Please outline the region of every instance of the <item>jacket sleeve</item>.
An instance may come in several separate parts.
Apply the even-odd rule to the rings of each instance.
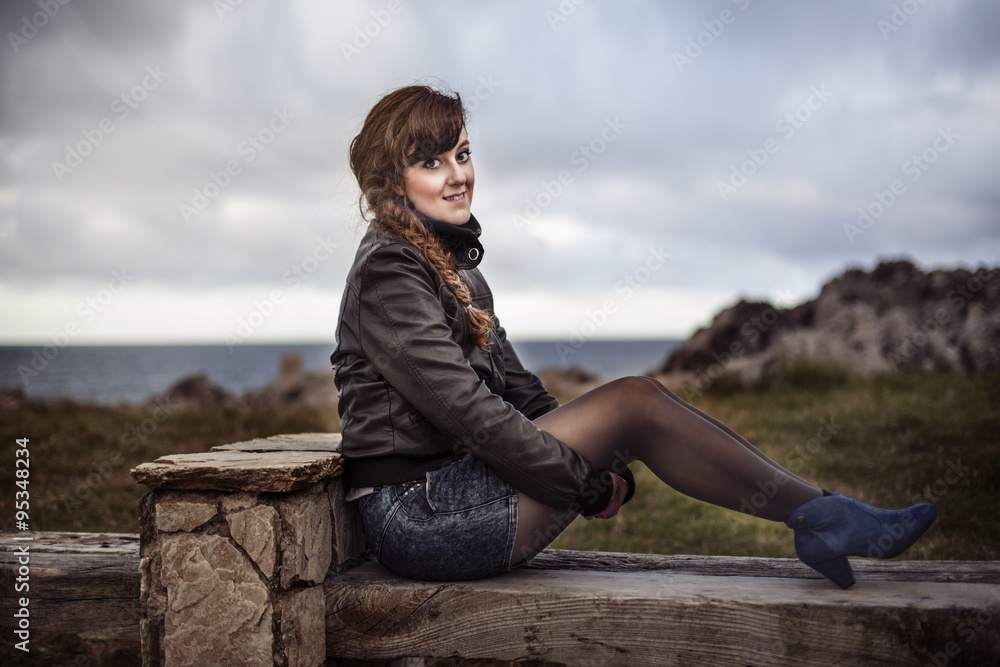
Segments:
[[[468,363],[459,344],[453,339],[451,324],[438,299],[436,276],[417,251],[404,244],[391,244],[373,251],[364,267],[359,306],[360,333],[364,354],[392,387],[439,430],[451,438],[457,452],[467,452],[489,464],[499,476],[521,492],[558,510],[574,509],[586,515],[598,513],[606,507],[611,497],[610,478],[606,471],[596,472],[584,457],[533,424],[529,418],[500,396],[493,393]]]
[[[498,324],[496,331],[502,343],[505,367],[506,386],[502,397],[528,418],[533,420],[560,406],[558,400],[549,394],[538,377],[524,367],[518,356],[510,343],[507,339],[505,330]]]

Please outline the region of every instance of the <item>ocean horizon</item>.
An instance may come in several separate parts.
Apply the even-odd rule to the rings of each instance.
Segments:
[[[200,373],[231,393],[238,394],[270,384],[277,379],[281,357],[291,352],[301,356],[305,370],[311,372],[330,369],[329,357],[335,347],[332,343],[275,343],[236,346],[196,344],[159,345],[71,345],[64,347],[37,345],[0,346],[0,387],[21,387],[29,398],[44,399],[66,398],[85,403],[112,405],[122,402],[137,403],[164,392],[180,379]],[[511,341],[525,366],[535,372],[551,368],[578,369],[606,379],[649,372],[662,365],[670,351],[684,343],[679,339],[559,341],[553,340]]]

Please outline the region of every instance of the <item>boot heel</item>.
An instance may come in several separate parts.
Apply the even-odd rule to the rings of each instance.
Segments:
[[[832,581],[843,589],[847,589],[855,583],[855,579],[851,565],[846,557],[840,557],[820,562],[810,563],[805,563],[813,569]]]

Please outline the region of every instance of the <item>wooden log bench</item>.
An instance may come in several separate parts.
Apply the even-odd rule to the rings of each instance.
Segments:
[[[89,638],[138,643],[146,665],[421,665],[425,657],[477,664],[658,665],[1000,665],[1000,561],[853,561],[860,583],[844,592],[793,559],[675,556],[546,550],[525,567],[486,581],[446,583],[413,582],[393,576],[367,557],[356,511],[343,500],[337,436],[305,434],[226,445],[207,453],[165,457],[134,469],[133,476],[152,490],[141,502],[141,549],[133,536],[38,535],[32,543],[32,628],[40,631],[76,629]],[[0,539],[0,566],[5,584],[17,570],[13,535]]]

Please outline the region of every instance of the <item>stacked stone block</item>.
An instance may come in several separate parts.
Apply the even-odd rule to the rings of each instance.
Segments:
[[[151,488],[140,504],[141,536],[141,638],[144,665],[189,665],[196,664],[316,666],[326,661],[324,580],[364,560],[363,535],[355,509],[344,502],[338,434],[300,434],[227,445],[206,453],[167,456],[132,470],[133,478]]]

